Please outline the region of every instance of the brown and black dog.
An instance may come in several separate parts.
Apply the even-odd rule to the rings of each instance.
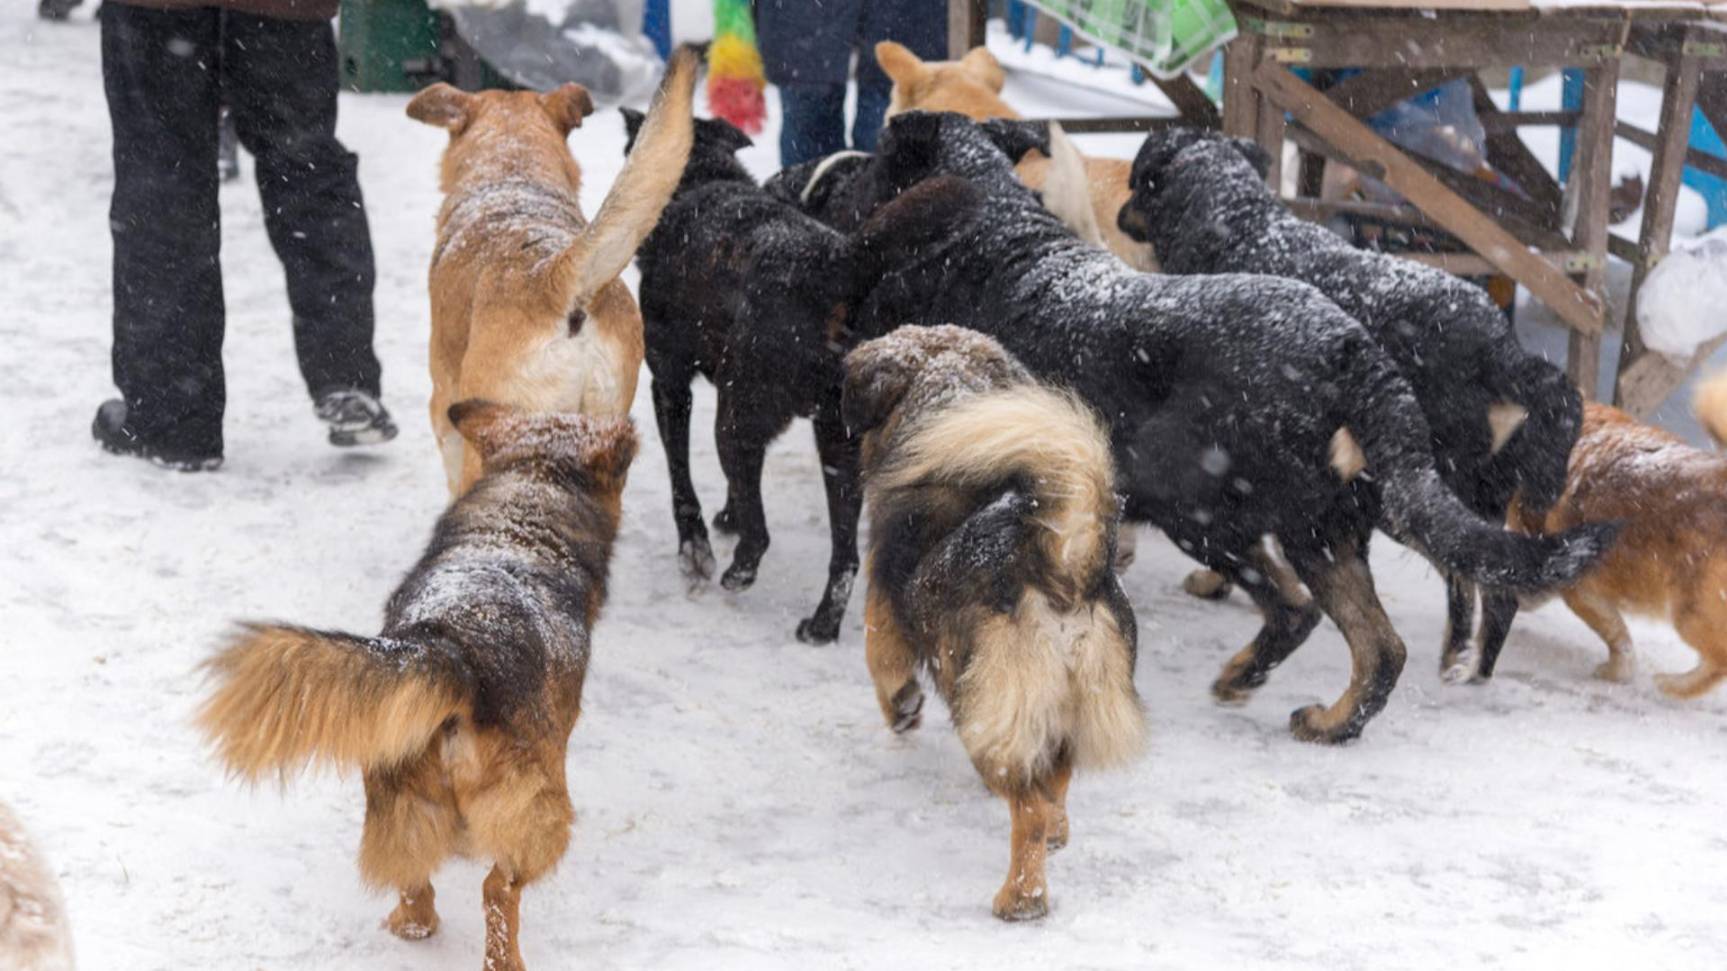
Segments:
[[[908,111],[953,111],[979,121],[995,118],[1018,119],[1022,116],[1000,97],[1007,76],[997,59],[985,48],[974,48],[959,61],[925,62],[903,45],[890,41],[878,42],[874,51],[879,65],[894,83],[888,113],[889,117]],[[1117,225],[1117,214],[1130,197],[1131,160],[1103,158],[1083,158],[1085,181],[1096,221],[1085,223],[1101,235],[1093,239],[1062,206],[1061,200],[1047,197],[1053,186],[1045,183],[1058,179],[1059,164],[1051,157],[1056,147],[1052,144],[1052,153],[1031,150],[1015,166],[1020,180],[1034,190],[1046,193],[1046,205],[1090,242],[1101,244],[1139,271],[1156,271],[1157,263],[1151,246],[1128,237]],[[1052,140],[1059,146],[1061,136],[1052,134]]]
[[[388,601],[382,633],[372,638],[286,625],[250,625],[207,663],[216,686],[198,721],[231,771],[250,781],[275,772],[287,777],[313,761],[362,769],[367,809],[358,862],[365,882],[400,892],[387,926],[401,938],[417,939],[432,935],[438,924],[431,877],[448,856],[459,855],[494,861],[484,885],[487,969],[521,971],[518,924],[521,888],[551,870],[566,850],[573,816],[564,773],[567,742],[578,716],[594,624],[604,601],[611,550],[620,517],[620,495],[637,442],[629,419],[519,412],[491,402],[465,401],[452,407],[450,420],[482,458],[485,474],[442,515],[426,553]]]
[[[1628,613],[1669,619],[1678,635],[1700,655],[1697,666],[1687,673],[1655,675],[1657,687],[1675,698],[1697,698],[1727,679],[1727,456],[1695,448],[1669,432],[1646,425],[1610,406],[1587,402],[1581,434],[1570,456],[1566,490],[1542,521],[1535,522],[1514,504],[1509,522],[1528,531],[1554,533],[1582,523],[1623,522],[1617,541],[1597,564],[1561,594],[1568,607],[1607,643],[1610,658],[1594,672],[1602,679],[1624,682],[1634,675],[1633,645],[1622,615]],[[1694,405],[1706,428],[1727,430],[1727,390],[1719,376],[1701,388]]]
[[[578,206],[581,171],[565,140],[594,108],[582,86],[569,83],[552,92],[463,92],[447,84],[433,84],[408,104],[408,116],[451,132],[440,170],[445,201],[438,217],[438,237],[430,268],[432,420],[453,497],[462,493],[480,476],[481,463],[447,421],[448,408],[459,399],[484,398],[530,411],[625,416],[631,405],[644,354],[642,315],[620,276],[680,181],[693,138],[691,105],[701,57],[686,47],[675,53],[638,140],[644,149],[631,156],[591,224]]]
[[[872,527],[867,569],[866,656],[883,717],[896,733],[918,726],[922,707],[921,670],[946,702],[963,745],[987,787],[1007,801],[1012,817],[1011,865],[992,909],[1005,921],[1036,918],[1048,913],[1045,854],[1067,842],[1066,791],[1074,768],[1123,765],[1142,749],[1146,725],[1133,680],[1137,640],[1135,618],[1111,567],[1118,517],[1109,440],[1095,416],[1077,399],[1042,386],[992,338],[959,327],[907,327],[860,346],[849,354],[843,404],[848,424],[861,437],[861,460]]]

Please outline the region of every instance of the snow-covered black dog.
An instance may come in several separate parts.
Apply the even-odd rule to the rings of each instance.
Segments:
[[[1383,707],[1402,668],[1406,651],[1375,595],[1365,550],[1374,525],[1424,550],[1449,570],[1494,585],[1537,590],[1567,582],[1597,559],[1612,529],[1591,527],[1541,539],[1517,535],[1472,513],[1440,480],[1427,426],[1407,381],[1366,330],[1311,287],[1291,280],[1238,274],[1196,278],[1142,274],[1073,236],[1014,176],[1009,159],[983,128],[958,115],[910,113],[894,118],[879,147],[873,181],[903,191],[897,207],[966,190],[982,194],[973,211],[944,225],[941,239],[895,261],[859,306],[854,325],[867,338],[909,322],[950,322],[991,334],[1038,377],[1074,390],[1108,421],[1129,520],[1155,523],[1185,551],[1246,589],[1265,616],[1265,628],[1225,668],[1212,690],[1222,702],[1242,701],[1306,638],[1319,617],[1313,605],[1274,581],[1283,571],[1263,554],[1260,538],[1270,533],[1322,609],[1342,628],[1354,661],[1350,687],[1333,705],[1295,711],[1291,728],[1299,738],[1327,742],[1350,740]],[[992,122],[991,130],[1012,140],[1012,123]]]
[[[849,238],[764,191],[734,156],[749,138],[725,121],[698,119],[690,158],[674,196],[637,252],[646,348],[656,418],[667,453],[682,568],[692,584],[711,577],[713,557],[689,466],[690,383],[698,372],[717,388],[716,444],[728,484],[728,500],[714,524],[740,536],[732,561],[721,581],[735,591],[750,587],[770,542],[760,489],[765,449],[797,416],[812,418],[827,496],[832,543],[828,580],[819,606],[796,630],[800,640],[816,644],[836,639],[857,567],[856,530],[861,500],[856,484],[856,447],[840,415],[842,356],[851,344],[849,313],[875,264],[867,255],[917,241],[894,231],[889,218],[878,238],[873,224]],[[623,108],[632,148],[643,115]]]
[[[1268,160],[1257,144],[1187,127],[1151,133],[1139,150],[1131,175],[1132,196],[1117,220],[1125,233],[1154,247],[1166,272],[1188,274],[1260,272],[1310,283],[1366,327],[1412,387],[1432,433],[1431,447],[1443,480],[1477,515],[1502,522],[1514,493],[1538,514],[1550,508],[1564,490],[1568,457],[1580,431],[1581,398],[1558,367],[1522,349],[1508,323],[1484,291],[1447,272],[1404,259],[1357,249],[1329,230],[1291,214],[1266,187],[1263,172]],[[1477,675],[1476,657],[1467,650],[1476,591],[1469,579],[1447,569],[1450,620],[1440,669],[1450,681]],[[1484,589],[1479,675],[1487,677],[1518,606],[1510,591]]]

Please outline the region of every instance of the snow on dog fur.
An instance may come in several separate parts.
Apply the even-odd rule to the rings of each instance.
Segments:
[[[1359,250],[1327,229],[1289,213],[1263,182],[1268,159],[1257,143],[1190,128],[1171,128],[1149,134],[1133,162],[1132,196],[1117,218],[1122,230],[1154,246],[1166,272],[1183,274],[1262,273],[1310,283],[1365,327],[1411,385],[1431,432],[1431,446],[1444,482],[1477,516],[1502,521],[1514,492],[1535,511],[1552,504],[1564,488],[1566,463],[1581,424],[1581,398],[1557,366],[1521,348],[1507,321],[1483,290],[1449,273],[1397,257]],[[1491,675],[1491,665],[1477,669],[1468,640],[1477,585],[1454,570],[1446,569],[1450,620],[1440,666],[1449,678]],[[1486,589],[1479,656],[1496,654],[1517,608],[1514,595]]]
[[[1042,387],[992,339],[958,327],[905,327],[848,354],[844,404],[848,423],[862,438],[862,461],[871,520],[865,651],[884,719],[897,732],[917,726],[923,699],[915,673],[924,671],[947,703],[962,743],[987,787],[1007,800],[1013,817],[1012,865],[993,907],[1002,919],[1028,919],[1048,912],[1043,862],[1046,845],[1066,842],[1065,793],[1073,768],[1120,766],[1141,751],[1146,728],[1133,677],[1137,634],[1132,612],[1111,568],[1118,516],[1108,439],[1094,415],[1077,398]]]
[[[1331,706],[1305,706],[1291,715],[1291,731],[1304,740],[1335,743],[1353,739],[1384,705],[1401,671],[1406,651],[1374,591],[1365,551],[1375,524],[1470,577],[1520,589],[1549,587],[1575,576],[1598,556],[1611,526],[1531,541],[1473,513],[1439,480],[1426,423],[1408,383],[1363,328],[1311,287],[1294,281],[1247,274],[1184,277],[1139,273],[1073,236],[1016,178],[999,141],[1018,147],[1031,123],[995,120],[979,125],[957,115],[913,112],[893,118],[872,162],[829,195],[842,215],[874,191],[877,205],[971,191],[981,196],[972,218],[950,220],[940,241],[895,264],[860,307],[855,325],[863,335],[881,334],[907,321],[951,322],[992,335],[1038,377],[1070,388],[1108,422],[1129,521],[1154,523],[1185,552],[1248,588],[1266,622],[1261,634],[1227,665],[1212,689],[1221,702],[1242,702],[1309,636],[1322,608],[1345,632],[1355,662],[1348,688]],[[1272,534],[1317,603],[1289,601],[1260,552],[1264,535]],[[1339,428],[1348,428],[1366,461],[1366,473],[1346,482],[1331,465],[1330,447]]]

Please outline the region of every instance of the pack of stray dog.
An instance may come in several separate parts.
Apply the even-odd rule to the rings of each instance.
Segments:
[[[896,82],[895,115],[875,156],[844,152],[757,182],[735,156],[750,141],[728,123],[691,118],[697,54],[680,50],[649,113],[626,112],[628,162],[592,224],[575,203],[581,173],[564,140],[593,107],[578,85],[544,95],[427,89],[408,112],[451,133],[431,276],[433,417],[452,498],[420,560],[389,599],[381,632],[364,636],[278,623],[246,625],[206,663],[215,685],[198,718],[223,764],[248,781],[326,763],[360,770],[367,808],[358,864],[367,883],[398,892],[387,928],[411,940],[437,931],[432,873],[452,855],[491,861],[484,883],[486,967],[521,971],[520,894],[563,856],[574,820],[564,774],[637,440],[627,415],[644,359],[669,469],[680,566],[693,588],[712,577],[715,560],[689,465],[695,375],[717,387],[716,438],[728,492],[714,525],[740,537],[722,586],[750,587],[769,544],[761,484],[766,447],[798,416],[813,420],[833,543],[822,601],[796,631],[808,643],[836,639],[856,573],[859,510],[869,511],[863,653],[884,724],[898,734],[922,724],[926,686],[943,699],[967,757],[1010,814],[1009,870],[992,903],[1004,921],[1048,914],[1047,856],[1070,840],[1066,795],[1075,770],[1129,765],[1145,746],[1145,710],[1134,682],[1139,625],[1115,571],[1124,523],[1149,523],[1253,599],[1264,625],[1211,686],[1219,703],[1243,703],[1328,615],[1352,653],[1351,681],[1335,702],[1291,714],[1296,738],[1331,744],[1354,740],[1389,700],[1407,653],[1375,593],[1366,550],[1376,527],[1432,559],[1451,585],[1447,665],[1461,666],[1475,584],[1488,592],[1475,674],[1490,674],[1517,598],[1558,594],[1609,643],[1605,676],[1627,676],[1631,649],[1619,610],[1668,611],[1701,661],[1662,687],[1692,697],[1727,679],[1726,617],[1706,594],[1726,584],[1727,462],[1580,400],[1551,366],[1523,352],[1489,305],[1449,277],[1357,251],[1291,218],[1261,184],[1251,148],[1179,130],[1149,138],[1125,183],[1073,194],[1089,165],[1058,132],[1010,117],[984,59],[937,66],[881,53]],[[1136,246],[1149,243],[1173,275],[1142,273],[1074,232],[1082,195]],[[1699,393],[1699,413],[1727,436],[1727,378]],[[991,120],[911,110],[957,96]],[[640,309],[617,278],[633,255],[641,264]],[[1703,563],[1695,584],[1656,564]],[[1022,183],[1030,154],[1046,197]]]

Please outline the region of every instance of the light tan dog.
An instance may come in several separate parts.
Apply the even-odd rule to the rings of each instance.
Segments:
[[[7,971],[72,971],[74,966],[71,939],[59,890],[47,867],[36,852],[20,822],[4,804],[0,804],[0,969]]]
[[[618,277],[655,223],[681,177],[693,139],[692,99],[700,58],[692,49],[676,51],[631,156],[591,224],[578,205],[581,171],[565,140],[594,108],[585,88],[569,83],[550,93],[489,91],[470,94],[441,83],[421,91],[407,106],[408,116],[451,132],[442,162],[442,187],[447,197],[438,217],[438,238],[430,269],[432,418],[453,497],[462,494],[480,475],[480,461],[448,421],[448,409],[455,401],[478,397],[530,411],[625,416],[630,408],[644,353],[642,320],[635,300]]]
[[[1704,380],[1699,386],[1694,401],[1694,410],[1701,423],[1720,446],[1727,447],[1727,370],[1723,370]]]
[[[959,61],[925,62],[904,46],[888,40],[876,44],[875,53],[879,64],[894,83],[888,116],[915,110],[957,112],[979,121],[991,118],[1019,119],[1021,115],[999,97],[1007,76],[999,63],[985,48],[975,48]],[[1158,268],[1151,246],[1130,239],[1117,226],[1117,215],[1131,194],[1128,184],[1132,161],[1119,159],[1089,158],[1083,159],[1095,228],[1105,246],[1135,269],[1150,272]],[[1022,182],[1034,190],[1045,191],[1054,167],[1051,158],[1035,150],[1027,154],[1015,168]],[[1086,227],[1071,215],[1060,211],[1058,199],[1048,199],[1047,205],[1083,237],[1091,238]],[[1061,137],[1052,132],[1052,143]]]
[[[1615,408],[1588,402],[1581,435],[1570,457],[1566,491],[1541,523],[1529,522],[1514,505],[1509,520],[1527,530],[1554,533],[1580,523],[1620,521],[1625,524],[1616,542],[1594,568],[1561,595],[1568,607],[1607,643],[1610,658],[1595,670],[1598,678],[1627,682],[1634,674],[1632,643],[1621,612],[1669,619],[1680,637],[1700,654],[1696,668],[1680,675],[1660,674],[1654,679],[1663,692],[1678,698],[1696,698],[1727,679],[1727,457],[1690,446],[1668,432],[1641,423]],[[1695,403],[1701,420],[1710,428],[1727,428],[1727,397],[1716,378],[1715,387],[1701,390]]]

